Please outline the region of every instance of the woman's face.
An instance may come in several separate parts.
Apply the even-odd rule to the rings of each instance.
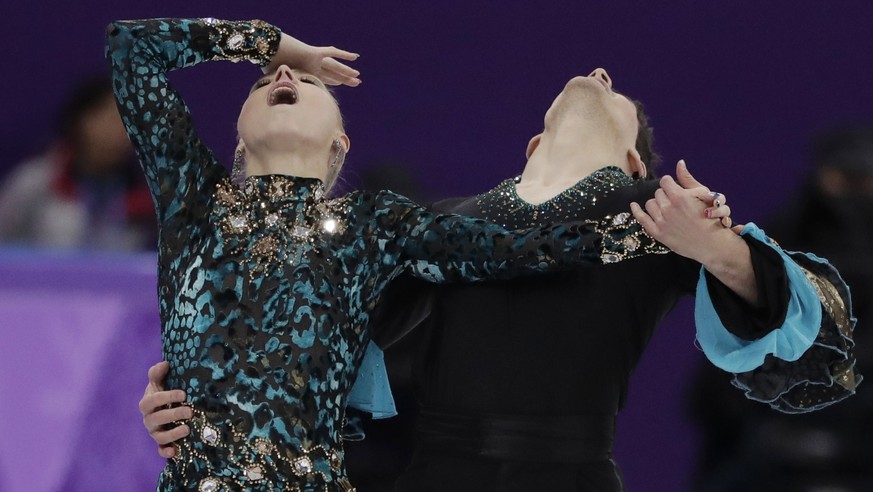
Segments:
[[[264,149],[275,151],[303,150],[310,151],[329,150],[332,142],[341,133],[340,114],[336,102],[323,83],[313,75],[295,70],[282,65],[277,70],[262,77],[255,83],[240,112],[237,128],[240,138],[249,151]]]

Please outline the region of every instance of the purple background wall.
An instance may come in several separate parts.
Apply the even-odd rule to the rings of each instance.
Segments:
[[[0,174],[50,139],[55,109],[73,79],[103,67],[103,27],[112,19],[157,16],[209,16],[229,18],[262,18],[313,44],[331,44],[361,53],[362,87],[339,91],[353,145],[346,169],[348,180],[374,162],[391,159],[416,168],[435,196],[471,194],[521,170],[526,141],[542,127],[542,115],[567,78],[601,66],[609,70],[618,89],[647,103],[667,172],[682,157],[702,181],[730,195],[735,220],[764,221],[799,181],[808,167],[806,142],[810,135],[837,122],[873,120],[873,37],[869,32],[873,4],[865,0],[837,2],[670,2],[502,1],[243,2],[226,0],[173,2],[80,0],[76,2],[24,2],[4,8],[4,76],[0,81],[0,143],[3,147]],[[681,491],[686,466],[692,462],[694,437],[681,415],[681,390],[693,365],[701,358],[693,347],[688,309],[680,309],[658,333],[633,384],[629,406],[620,423],[618,453],[631,491]],[[180,73],[173,78],[192,108],[204,138],[220,155],[231,156],[236,114],[256,70],[248,64],[217,63]]]

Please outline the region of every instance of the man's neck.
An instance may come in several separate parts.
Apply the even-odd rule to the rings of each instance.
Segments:
[[[617,166],[627,171],[627,159],[623,152],[603,146],[600,142],[586,141],[577,137],[575,139],[555,137],[548,135],[544,135],[539,145],[528,160],[521,177],[521,182],[516,185],[518,195],[524,200],[533,204],[541,203],[559,194],[598,170],[608,166]]]

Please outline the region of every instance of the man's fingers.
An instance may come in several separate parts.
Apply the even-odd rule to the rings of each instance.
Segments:
[[[158,451],[160,456],[166,459],[170,459],[174,457],[177,451],[175,445],[160,445]]]
[[[162,361],[150,367],[148,371],[148,378],[150,383],[155,385],[159,390],[163,390],[163,382],[169,371],[169,363],[166,361]]]
[[[151,432],[150,434],[157,444],[162,445],[168,445],[186,436],[190,433],[190,428],[186,425],[179,425],[168,430]]]
[[[664,175],[660,180],[660,189],[665,191],[664,192],[671,198],[683,192],[683,188],[669,175]]]
[[[671,205],[670,200],[667,195],[667,194],[663,188],[658,188],[654,194],[654,200],[658,203],[659,208],[668,207]]]
[[[183,406],[160,410],[143,416],[143,421],[144,425],[150,433],[161,430],[162,427],[181,420],[191,419],[192,415],[191,407]]]
[[[684,159],[677,162],[676,173],[678,183],[685,189],[703,186],[700,182],[696,180],[687,168]]]
[[[631,211],[634,217],[644,228],[648,233],[654,237],[658,234],[658,229],[655,223],[652,219],[635,201],[630,204]]]
[[[657,202],[655,198],[647,200],[645,204],[645,210],[648,215],[654,222],[663,221],[663,215],[660,207]]]
[[[162,426],[183,420],[190,419],[193,415],[191,408],[187,406],[177,406],[179,407],[167,408],[145,415],[143,419],[145,425],[150,432],[160,428]]]
[[[186,398],[185,392],[181,390],[175,390],[151,392],[147,389],[145,394],[139,403],[139,407],[141,414],[146,415],[154,412],[155,410],[172,403],[177,403],[184,402]]]

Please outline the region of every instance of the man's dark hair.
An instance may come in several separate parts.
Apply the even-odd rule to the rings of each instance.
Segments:
[[[638,100],[630,99],[636,108],[638,124],[638,132],[635,144],[635,148],[640,155],[641,160],[645,163],[647,171],[646,179],[655,179],[657,176],[655,172],[656,168],[660,165],[661,159],[659,155],[654,152],[653,145],[654,137],[652,128],[649,124],[647,115],[645,113],[643,104]]]

